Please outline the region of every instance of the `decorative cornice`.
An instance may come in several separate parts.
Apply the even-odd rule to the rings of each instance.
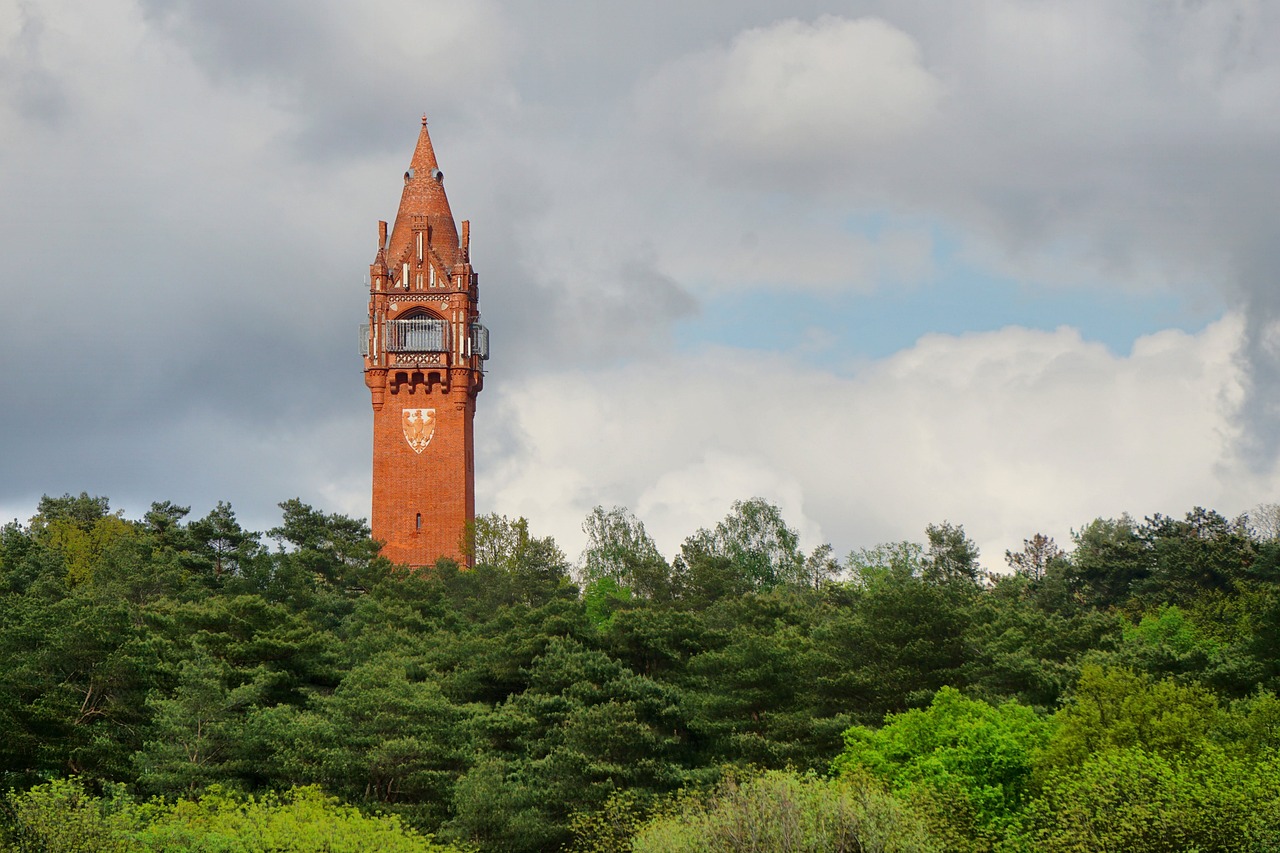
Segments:
[[[397,353],[389,356],[390,367],[408,367],[434,365],[444,365],[444,353],[435,352],[433,353]]]
[[[387,293],[387,301],[396,311],[401,303],[412,303],[426,307],[437,307],[441,310],[447,310],[449,306],[448,294],[416,292],[406,293],[402,292],[398,293],[394,292]]]

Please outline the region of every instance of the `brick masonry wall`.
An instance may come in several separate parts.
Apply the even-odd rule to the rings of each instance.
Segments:
[[[376,537],[386,542],[382,554],[393,561],[417,567],[431,565],[441,556],[453,558],[466,565],[461,542],[468,522],[474,519],[474,477],[473,434],[474,400],[465,389],[447,394],[438,383],[432,386],[406,384],[394,393],[388,387],[382,409],[374,412],[372,528]],[[429,444],[418,454],[404,435],[403,409],[435,409],[435,426]],[[389,385],[394,379],[396,370],[388,374]]]

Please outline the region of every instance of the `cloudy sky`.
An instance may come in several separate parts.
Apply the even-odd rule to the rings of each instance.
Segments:
[[[271,527],[279,501],[296,495],[325,510],[368,516],[371,413],[356,340],[379,219],[392,219],[423,111],[427,113],[455,215],[473,220],[473,252],[494,353],[477,417],[478,509],[523,516],[575,555],[592,505],[632,507],[670,555],[686,535],[723,517],[733,500],[758,495],[781,505],[809,548],[828,540],[840,551],[921,535],[927,522],[963,523],[994,569],[1006,548],[1041,530],[1060,539],[1098,515],[1182,513],[1199,503],[1232,515],[1280,496],[1280,5],[1259,0],[882,0],[878,2],[462,0],[0,0],[0,517],[27,519],[40,495],[90,490],[137,518],[155,499],[190,504],[196,517],[228,499],[247,526]]]

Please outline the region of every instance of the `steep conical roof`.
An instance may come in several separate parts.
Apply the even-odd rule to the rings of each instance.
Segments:
[[[458,231],[443,187],[443,174],[438,165],[427,128],[426,116],[423,116],[421,130],[408,172],[406,172],[404,189],[392,231],[386,256],[393,275],[404,260],[409,260],[413,245],[413,230],[416,222],[424,221],[430,228],[430,246],[445,264],[445,273],[457,261],[459,252]]]

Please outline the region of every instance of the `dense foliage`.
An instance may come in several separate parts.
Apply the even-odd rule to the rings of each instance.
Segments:
[[[113,513],[104,497],[43,498],[32,522],[0,529],[0,790],[10,791],[0,817],[6,849],[256,849],[246,842],[304,810],[333,835],[390,832],[381,849],[429,850],[453,843],[487,850],[742,850],[741,832],[788,831],[769,850],[1267,850],[1280,840],[1280,544],[1267,526],[1197,508],[1182,518],[1098,519],[1079,529],[1068,552],[1039,534],[1007,558],[1011,572],[993,576],[979,569],[977,549],[956,524],[929,525],[923,543],[890,543],[837,560],[826,545],[805,554],[776,508],[758,499],[738,503],[716,528],[694,532],[669,564],[628,511],[597,509],[584,524],[589,546],[575,565],[522,519],[479,518],[471,540],[476,567],[464,571],[448,561],[414,574],[381,560],[364,523],[287,500],[280,526],[263,535],[242,529],[227,504],[194,521],[184,507],[158,502],[139,520]],[[85,827],[62,848],[51,834],[58,824]]]
[[[7,849],[19,853],[175,853],[179,851],[204,851],[224,853],[272,853],[279,851],[324,851],[328,853],[463,853],[461,847],[437,844],[407,828],[395,817],[365,815],[322,794],[317,788],[298,788],[281,797],[270,794],[260,798],[228,795],[216,786],[195,799],[180,798],[174,802],[139,803],[118,792],[111,798],[89,796],[77,781],[61,779],[11,796]]]

